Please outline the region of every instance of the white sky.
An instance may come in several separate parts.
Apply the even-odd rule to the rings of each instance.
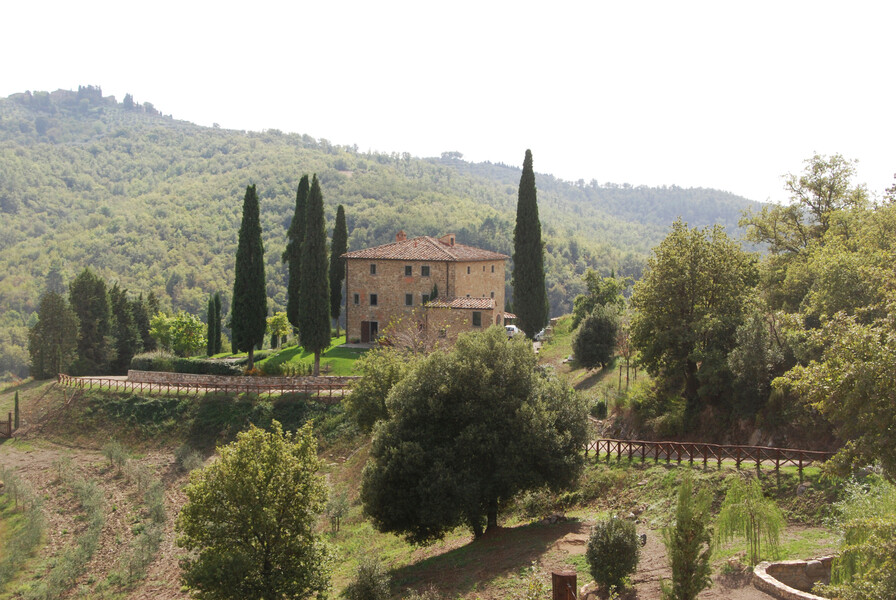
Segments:
[[[895,3],[887,2],[775,2],[676,1],[501,2],[363,1],[201,2],[190,0],[140,2],[7,1],[0,10],[4,25],[0,43],[0,97],[27,90],[77,89],[78,85],[95,84],[121,101],[126,92],[179,119],[227,128],[257,130],[275,128],[372,150],[436,157],[444,150],[460,150],[466,159],[521,165],[526,147],[532,149],[536,171],[571,180],[721,188],[757,200],[786,201],[781,174],[799,171],[814,152],[859,159],[858,179],[877,193],[892,184],[896,165],[896,116],[893,93]]]

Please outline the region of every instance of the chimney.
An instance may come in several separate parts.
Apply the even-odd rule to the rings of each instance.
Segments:
[[[402,230],[400,230],[396,235],[396,242],[401,242],[406,241],[406,233]]]
[[[450,233],[445,235],[440,238],[440,242],[447,245],[451,246],[455,246],[455,233]]]

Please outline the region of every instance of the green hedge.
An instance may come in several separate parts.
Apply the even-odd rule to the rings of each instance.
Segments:
[[[206,359],[180,358],[170,354],[161,352],[153,352],[137,355],[132,359],[130,368],[134,370],[183,373],[190,374],[235,376],[244,374],[242,368],[236,364],[222,361]]]

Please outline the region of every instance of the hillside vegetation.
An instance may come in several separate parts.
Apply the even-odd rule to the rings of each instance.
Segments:
[[[294,205],[297,182],[304,172],[319,174],[330,231],[338,203],[346,207],[350,251],[391,241],[400,228],[415,236],[456,232],[460,241],[510,255],[520,169],[504,165],[466,162],[455,152],[434,159],[369,152],[275,129],[251,132],[202,127],[162,115],[150,103],[118,102],[90,85],[80,90],[15,94],[0,101],[0,373],[12,371],[23,377],[27,370],[26,338],[47,274],[55,265],[66,283],[86,265],[135,294],[154,292],[164,305],[203,316],[209,292],[224,291],[224,314],[228,311],[242,195],[248,183],[259,187],[269,300],[273,311],[284,309],[286,298],[286,270],[280,259]],[[584,290],[581,277],[587,268],[639,277],[649,248],[660,242],[677,216],[694,225],[722,224],[733,230],[742,211],[755,203],[717,190],[633,187],[629,184],[566,182],[545,174],[535,175],[546,248],[546,278],[553,315],[570,312],[572,299]],[[537,170],[539,149],[532,148]]]

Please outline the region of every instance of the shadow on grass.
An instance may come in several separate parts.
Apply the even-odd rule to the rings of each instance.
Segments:
[[[499,529],[461,547],[392,571],[393,588],[398,592],[410,588],[421,592],[431,586],[438,590],[443,597],[458,597],[475,589],[485,587],[490,581],[516,573],[539,559],[557,541],[568,534],[579,530],[580,524],[577,520],[550,525],[541,522],[517,527]]]

